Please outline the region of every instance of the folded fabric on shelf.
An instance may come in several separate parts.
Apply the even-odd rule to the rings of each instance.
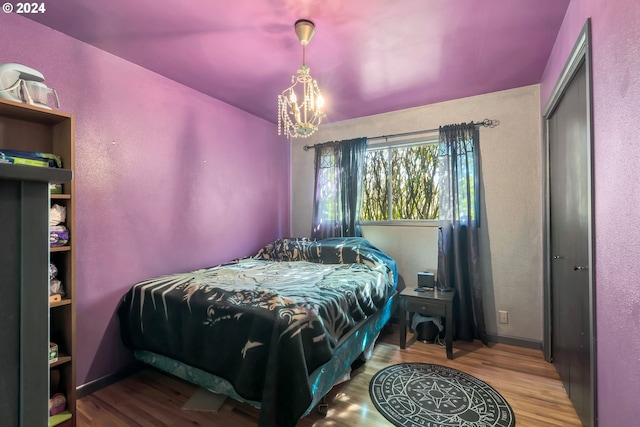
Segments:
[[[57,247],[64,246],[68,243],[69,239],[69,234],[68,229],[62,225],[50,226],[50,247]]]
[[[66,207],[56,204],[55,204],[50,208],[49,221],[50,226],[55,226],[65,222],[66,220]]]

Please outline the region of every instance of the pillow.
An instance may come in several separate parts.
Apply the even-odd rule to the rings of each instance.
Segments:
[[[385,267],[389,273],[391,282],[395,285],[398,279],[396,261],[362,237],[340,237],[317,240],[304,237],[302,238],[282,238],[266,245],[262,248],[251,258],[256,259],[276,261],[304,261],[328,264],[340,264],[363,263],[375,268]]]
[[[259,250],[257,254],[252,257],[255,259],[269,260],[278,261],[296,261],[307,260],[311,261],[307,253],[311,243],[315,241],[307,238],[282,238],[268,244]]]

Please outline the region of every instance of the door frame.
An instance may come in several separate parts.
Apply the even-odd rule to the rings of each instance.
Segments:
[[[564,67],[556,83],[543,112],[542,122],[543,146],[543,187],[545,191],[543,201],[543,259],[544,295],[544,323],[543,350],[545,359],[550,363],[553,357],[552,350],[551,274],[550,261],[551,257],[550,198],[549,120],[555,111],[567,88],[582,65],[585,65],[587,127],[586,132],[589,146],[587,151],[588,237],[588,273],[590,365],[591,394],[590,399],[593,409],[593,418],[590,425],[596,425],[597,416],[596,335],[595,253],[594,245],[593,142],[592,74],[591,41],[591,21],[588,17],[583,27]]]

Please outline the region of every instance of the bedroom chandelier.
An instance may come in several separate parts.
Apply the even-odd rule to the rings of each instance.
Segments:
[[[278,135],[284,134],[288,138],[294,137],[305,138],[313,134],[317,129],[325,115],[322,111],[324,100],[321,94],[316,80],[312,78],[305,63],[305,50],[315,31],[315,25],[312,21],[305,19],[300,19],[295,22],[295,32],[303,47],[302,66],[291,79],[292,85],[283,91],[278,97]],[[295,93],[297,89],[299,96]]]

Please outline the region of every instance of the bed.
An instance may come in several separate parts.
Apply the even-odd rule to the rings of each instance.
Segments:
[[[397,268],[395,261],[363,238],[335,238],[319,240],[294,238],[277,240],[261,249],[253,256],[208,268],[150,279],[135,284],[125,295],[118,309],[123,342],[132,349],[137,359],[193,383],[260,408],[259,426],[294,426],[301,417],[309,413],[330,389],[347,374],[352,363],[367,349],[371,347],[389,319],[396,304]]]

